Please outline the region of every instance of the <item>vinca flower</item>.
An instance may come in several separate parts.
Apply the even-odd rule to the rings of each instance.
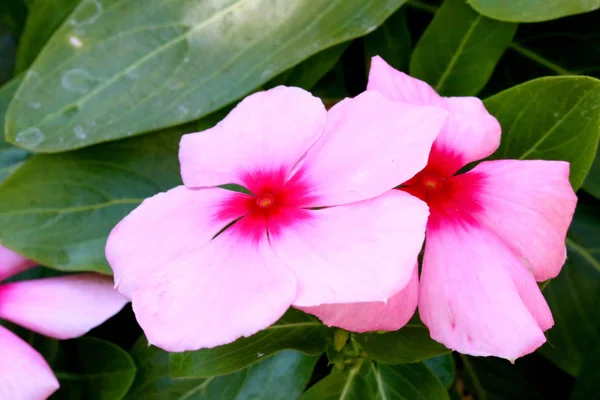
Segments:
[[[569,163],[560,161],[520,160],[484,161],[465,173],[459,173],[460,169],[493,153],[499,146],[501,131],[499,123],[485,109],[481,101],[473,97],[440,97],[429,85],[394,69],[379,57],[373,57],[367,90],[376,90],[390,99],[409,104],[437,106],[450,112],[445,125],[435,141],[426,167],[414,177],[404,182],[400,189],[423,200],[430,208],[419,291],[406,289],[388,302],[321,306],[303,309],[320,317],[325,323],[360,332],[384,329],[398,329],[406,323],[414,312],[417,298],[420,317],[429,329],[432,338],[453,350],[476,356],[497,356],[512,360],[534,351],[546,341],[544,332],[554,325],[551,312],[536,282],[544,281],[557,276],[566,259],[565,237],[574,213],[577,199],[569,182]]]
[[[137,319],[151,343],[168,351],[181,351],[218,346],[252,334],[271,325],[292,305],[302,306],[363,301],[385,301],[407,285],[412,275],[415,261],[422,244],[428,212],[426,204],[409,194],[392,189],[400,182],[409,179],[425,166],[432,143],[443,125],[447,112],[436,107],[408,105],[389,100],[377,92],[366,92],[352,99],[343,100],[327,112],[320,100],[303,89],[280,87],[250,95],[212,129],[182,136],[179,157],[184,185],[147,199],[114,228],[108,239],[106,256],[114,271],[116,288],[132,302]]]
[[[91,273],[39,279],[18,281],[0,284],[0,319],[6,320],[46,336],[61,340],[79,337],[117,313],[128,302],[112,287],[111,278]],[[0,324],[0,399],[45,399],[59,388],[59,384],[51,369],[41,355],[27,343]],[[34,266],[36,263],[0,245],[0,281]]]

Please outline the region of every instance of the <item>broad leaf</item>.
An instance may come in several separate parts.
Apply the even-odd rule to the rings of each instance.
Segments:
[[[136,366],[128,353],[112,343],[91,337],[85,337],[64,344],[70,356],[54,365],[54,371],[60,382],[61,387],[54,397],[58,399],[116,400],[122,399],[130,388],[136,373]]]
[[[600,80],[587,77],[548,77],[534,80],[506,90],[485,100],[485,107],[500,121],[503,131],[500,147],[492,157],[498,159],[531,159],[564,160],[570,162],[570,179],[572,186],[576,189],[580,187],[593,161],[600,133],[600,114],[596,111],[600,100]]]
[[[178,400],[188,399],[203,400],[208,400],[221,398],[235,400],[249,399],[258,400],[280,400],[295,399],[301,394],[309,380],[317,358],[313,356],[308,356],[291,350],[283,351],[236,373],[219,377],[197,378],[172,378],[169,374],[169,353],[152,346],[148,346],[147,340],[143,336],[132,349],[131,354],[138,367],[138,373],[130,391],[125,399],[132,400],[157,400],[161,399]]]
[[[450,398],[446,389],[440,381],[423,363],[415,363],[411,364],[389,365],[371,365],[371,376],[375,383],[375,400],[395,400],[416,399],[439,400],[449,400]]]
[[[431,339],[427,328],[415,316],[410,322],[398,331],[383,333],[377,333],[377,332],[354,335],[354,339],[360,343],[370,358],[381,363],[391,364],[410,363],[419,361],[450,352],[447,348]]]
[[[600,392],[600,372],[598,368],[598,360],[600,360],[600,341],[597,341],[593,349],[586,354],[572,394],[569,400],[586,400],[596,398]]]
[[[583,360],[594,346],[600,339],[600,314],[598,306],[600,302],[600,248],[598,240],[600,236],[600,212],[595,201],[586,205],[580,201],[568,235],[567,243],[568,255],[567,261],[558,277],[550,282],[544,293],[552,311],[555,322],[555,326],[547,332],[548,343],[542,347],[541,353],[571,375],[578,375],[581,369]]]
[[[452,353],[449,353],[424,360],[423,362],[431,371],[442,383],[446,388],[449,388],[455,380],[456,376],[456,368],[454,360]]]
[[[318,382],[302,395],[298,400],[375,400],[374,383],[372,377],[370,376],[371,362],[361,359],[356,359],[343,370],[336,367],[332,370],[331,374]]]
[[[594,196],[598,199],[600,199],[600,156],[597,151],[594,161],[587,177],[582,186],[583,189]]]
[[[4,140],[4,116],[7,108],[23,76],[18,76],[0,88],[0,183],[17,167],[27,158],[32,154],[25,150],[12,145],[8,143]]]
[[[402,8],[391,16],[377,29],[368,35],[364,37],[365,54],[368,68],[370,65],[370,59],[374,56],[381,56],[385,61],[398,70],[407,71],[410,58],[412,51],[412,44],[411,35],[409,31],[404,8]]]
[[[136,2],[116,0],[83,0],[47,44],[32,66],[7,114],[7,139],[20,146],[40,152],[57,152],[124,137],[195,120],[216,110],[250,92],[278,74],[319,51],[372,31],[402,4],[404,0],[351,1],[301,0],[292,3],[282,0],[222,0],[201,3],[196,0],[146,0],[143,13]],[[29,107],[35,101],[38,108]]]
[[[111,229],[145,198],[180,184],[180,177],[177,156],[180,131],[168,131],[116,143],[105,144],[74,152],[52,155],[38,155],[26,161],[0,185],[0,243],[44,265],[63,270],[85,270],[111,273],[104,255],[106,239]]]
[[[485,86],[501,56],[509,44],[516,30],[517,25],[491,20],[476,13],[462,0],[446,0],[436,13],[433,20],[421,37],[414,50],[410,65],[410,74],[416,78],[424,80],[434,87],[437,92],[446,96],[462,96],[475,95]]]
[[[176,377],[203,377],[227,374],[244,368],[270,355],[286,349],[294,349],[310,355],[316,355],[324,352],[327,340],[333,334],[332,330],[326,327],[313,317],[309,316],[298,310],[290,309],[278,322],[252,336],[239,339],[233,343],[209,349],[203,349],[191,352],[175,353],[171,354],[171,376]]]
[[[504,21],[521,22],[535,22],[544,21],[587,12],[600,8],[600,0],[468,0],[468,3],[478,12],[488,17]]]
[[[35,0],[29,8],[28,16],[24,31],[20,40],[19,52],[17,59],[16,68],[17,72],[25,71],[33,62],[52,35],[74,9],[79,4],[81,0]]]

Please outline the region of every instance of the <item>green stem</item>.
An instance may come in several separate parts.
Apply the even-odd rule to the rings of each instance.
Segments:
[[[509,46],[509,48],[515,51],[523,56],[532,60],[536,62],[559,75],[577,75],[570,71],[565,69],[558,65],[548,60],[536,53],[526,48],[515,42],[512,42]]]
[[[479,400],[487,400],[487,395],[479,379],[475,373],[474,369],[468,357],[462,354],[458,353],[458,354],[462,361],[465,367],[466,371],[471,377],[472,382],[475,388]]]

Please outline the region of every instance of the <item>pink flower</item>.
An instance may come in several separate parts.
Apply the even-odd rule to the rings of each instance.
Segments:
[[[118,312],[128,302],[112,288],[111,279],[97,274],[80,274],[65,276],[0,284],[0,318],[14,323],[41,334],[58,339],[68,339],[80,336]],[[59,388],[58,381],[42,356],[25,342],[4,327],[0,327],[0,399],[45,399]],[[35,263],[0,245],[0,281],[32,267]]]
[[[408,105],[388,100],[376,92],[366,92],[355,98],[342,101],[327,112],[319,99],[298,88],[279,87],[247,97],[223,121],[207,131],[186,135],[181,140],[179,157],[184,185],[146,200],[117,226],[109,236],[106,252],[118,289],[132,301],[135,313],[150,342],[168,351],[181,351],[221,345],[251,335],[275,322],[291,305],[312,306],[327,303],[386,300],[407,284],[423,240],[428,211],[424,203],[406,193],[390,190],[400,181],[407,180],[425,166],[431,145],[445,121],[446,112],[437,108]],[[251,194],[239,193],[216,186],[233,183],[245,187]]]
[[[417,175],[404,183],[403,190],[424,200],[430,208],[419,296],[416,289],[406,288],[387,303],[348,304],[304,309],[322,318],[325,323],[360,332],[383,329],[398,329],[406,323],[414,312],[418,297],[420,317],[429,328],[431,337],[453,350],[477,356],[497,356],[513,360],[535,350],[545,342],[544,332],[553,325],[551,312],[536,283],[558,276],[566,257],[565,236],[573,215],[577,199],[569,183],[569,163],[556,161],[527,161],[507,160],[482,162],[467,173],[457,174],[458,170],[468,164],[493,154],[499,145],[501,129],[496,119],[489,115],[480,100],[472,97],[441,97],[427,84],[395,70],[378,57],[372,59],[368,90],[378,90],[389,99],[417,105],[434,105],[449,111],[449,116],[439,136],[433,145],[427,166]]]

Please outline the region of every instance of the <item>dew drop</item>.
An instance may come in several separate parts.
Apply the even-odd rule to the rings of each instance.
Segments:
[[[73,36],[69,36],[69,42],[72,46],[76,48],[80,48],[83,47],[83,42],[79,37],[75,36],[71,35]]]
[[[70,70],[63,73],[61,79],[61,83],[64,89],[68,91],[80,93],[88,93],[95,85],[96,81],[92,75],[87,71],[83,69],[79,68],[75,68]]]
[[[264,354],[259,352],[257,353],[257,357],[261,357],[265,355]]]
[[[183,105],[179,105],[177,108],[177,113],[180,118],[181,118],[185,117],[188,113],[188,108]]]
[[[31,109],[39,109],[41,107],[41,103],[37,102],[29,102],[28,105]]]
[[[88,25],[92,24],[101,16],[102,12],[102,3],[98,0],[84,0],[80,5],[75,11],[69,22],[72,25]]]
[[[33,127],[17,133],[16,138],[16,142],[21,144],[27,147],[33,147],[37,146],[44,141],[44,136],[40,129]]]
[[[77,138],[82,140],[86,138],[87,136],[85,131],[83,127],[79,125],[76,125],[73,130]]]

